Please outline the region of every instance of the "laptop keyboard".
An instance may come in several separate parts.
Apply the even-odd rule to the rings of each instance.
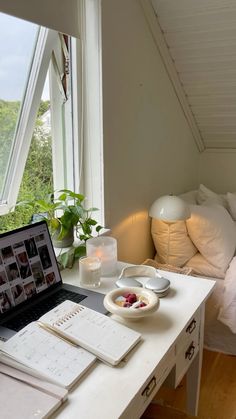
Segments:
[[[18,318],[10,319],[2,324],[2,326],[6,327],[15,331],[18,331],[31,322],[37,320],[44,314],[59,304],[66,300],[72,300],[73,302],[80,303],[86,296],[81,294],[75,293],[71,291],[60,289],[54,294],[48,297],[21,313],[19,313]]]

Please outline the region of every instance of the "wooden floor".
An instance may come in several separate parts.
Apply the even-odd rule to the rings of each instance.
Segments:
[[[222,354],[215,352],[204,350],[202,374],[199,405],[199,409],[197,418],[202,419],[236,419],[236,356],[231,356]],[[141,419],[189,419],[194,417],[185,414],[185,381],[182,381],[176,390],[162,388],[157,394],[152,404],[147,409]]]

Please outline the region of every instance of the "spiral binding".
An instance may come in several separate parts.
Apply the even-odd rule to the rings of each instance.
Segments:
[[[63,325],[63,324],[77,315],[82,311],[84,310],[84,307],[79,305],[76,305],[78,306],[71,311],[63,316],[55,322],[54,321],[53,326],[57,326],[59,327]]]

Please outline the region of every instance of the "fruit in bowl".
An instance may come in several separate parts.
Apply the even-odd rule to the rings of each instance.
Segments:
[[[119,295],[115,300],[115,302],[118,306],[128,308],[140,308],[144,307],[148,305],[148,300],[140,294],[141,295],[136,295],[135,293],[127,292],[126,293],[122,293],[122,295]]]
[[[130,318],[135,319],[148,316],[155,312],[159,306],[159,299],[156,294],[152,291],[144,288],[136,287],[130,288],[121,288],[110,291],[104,298],[104,305],[106,309],[112,313],[120,316],[126,318]]]

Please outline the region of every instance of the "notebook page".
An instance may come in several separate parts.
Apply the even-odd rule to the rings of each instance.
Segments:
[[[135,331],[121,324],[102,314],[81,305],[69,301],[65,301],[54,309],[42,316],[39,320],[45,323],[51,325],[66,336],[76,342],[84,348],[90,351],[101,359],[115,366],[133,347],[140,339],[141,335]]]
[[[32,322],[6,342],[0,347],[3,354],[2,362],[6,363],[6,356],[9,357],[9,364],[12,365],[10,360],[17,361],[19,369],[21,369],[21,364],[25,365],[32,370],[32,376],[35,371],[37,376],[41,376],[66,388],[69,388],[95,361],[96,357],[82,348],[73,346],[50,333],[40,328],[36,322]]]

